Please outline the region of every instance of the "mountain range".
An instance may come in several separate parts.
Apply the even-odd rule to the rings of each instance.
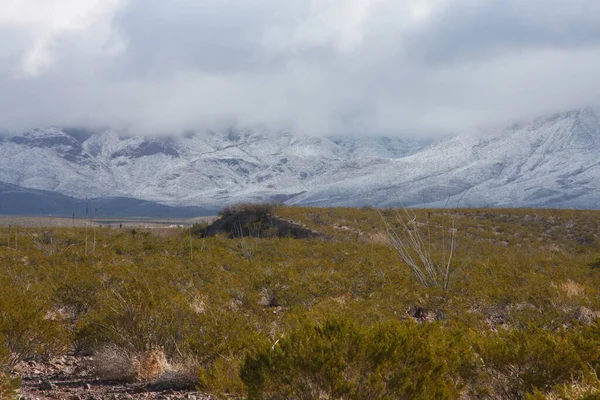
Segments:
[[[600,114],[591,108],[551,115],[478,134],[464,134],[434,142],[425,142],[365,135],[328,137],[269,132],[264,129],[247,129],[168,136],[127,137],[112,130],[93,130],[52,127],[32,130],[16,136],[5,136],[0,142],[0,213],[26,212],[22,199],[35,196],[58,202],[53,209],[64,211],[71,206],[59,207],[59,194],[75,201],[85,198],[117,199],[114,204],[130,204],[133,208],[142,203],[165,207],[161,212],[168,212],[181,207],[198,207],[187,210],[215,210],[226,204],[241,201],[280,201],[285,203],[321,206],[454,206],[600,208]]]

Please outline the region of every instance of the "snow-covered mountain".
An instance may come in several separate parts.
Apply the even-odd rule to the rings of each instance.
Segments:
[[[383,138],[351,139],[341,144],[330,138],[285,134],[273,135],[267,132],[256,130],[229,131],[221,134],[212,132],[174,137],[122,137],[112,131],[94,133],[71,129],[48,128],[34,130],[5,139],[0,144],[0,181],[28,188],[54,191],[74,197],[94,197],[121,196],[160,202],[171,205],[220,206],[228,202],[246,200],[285,200],[312,189],[312,182],[334,168],[353,169],[394,156],[400,156],[413,153],[423,147],[422,143]]]
[[[355,205],[355,199],[378,206],[396,205],[401,201],[404,205],[443,206],[447,203],[453,206],[460,200],[460,206],[598,208],[600,208],[600,114],[590,109],[552,115],[524,124],[516,124],[484,137],[470,136],[460,136],[439,142],[408,157],[390,160],[385,167],[373,166],[365,168],[351,178],[319,188],[294,198],[294,203]]]
[[[112,131],[95,132],[73,129],[45,128],[6,138],[0,144],[0,181],[28,188],[54,191],[74,197],[128,197],[180,206],[219,207],[227,203],[241,201],[279,200],[294,204],[358,206],[368,204],[376,206],[407,205],[442,206],[449,200],[453,206],[462,195],[461,206],[553,207],[600,208],[600,115],[590,108],[553,115],[486,134],[457,136],[427,146],[423,143],[391,138],[371,137],[319,137],[289,134],[272,134],[258,129],[190,134],[173,137],[123,137]]]

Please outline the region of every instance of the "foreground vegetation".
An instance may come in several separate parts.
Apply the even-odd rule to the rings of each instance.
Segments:
[[[218,397],[263,399],[468,398],[598,398],[600,391],[600,264],[600,212],[537,210],[456,210],[449,225],[447,211],[417,210],[414,224],[400,222],[407,216],[390,210],[275,207],[236,219],[235,229],[204,237],[207,228],[136,230],[97,228],[10,228],[0,234],[0,398],[7,397],[21,382],[9,372],[18,362],[72,352],[95,354],[98,374],[105,379],[141,380],[173,387],[193,387]],[[447,260],[448,242],[444,240],[449,230],[455,238],[453,256],[460,269],[453,272],[452,284],[426,284],[403,262],[389,241],[389,226],[401,232],[407,228],[422,229],[426,249],[432,260]],[[260,214],[288,222],[283,238],[271,219],[266,225]],[[230,217],[240,210],[227,209],[222,217]],[[304,239],[295,239],[293,234],[302,230]]]

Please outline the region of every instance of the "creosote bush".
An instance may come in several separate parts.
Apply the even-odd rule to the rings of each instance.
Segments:
[[[456,398],[469,381],[476,376],[477,362],[466,341],[452,332],[446,332],[438,324],[420,325],[409,322],[391,322],[371,327],[362,327],[348,320],[326,320],[320,325],[307,324],[300,327],[271,347],[267,347],[252,355],[247,356],[241,370],[242,381],[248,386],[248,399],[294,398],[301,399],[339,398],[353,399],[382,398],[395,399]]]
[[[582,379],[590,367],[596,374],[600,369],[600,348],[592,342],[600,338],[600,322],[591,326],[583,328],[583,332],[572,330],[565,330],[558,332],[551,332],[538,328],[503,330],[488,333],[474,337],[474,348],[483,361],[494,392],[500,394],[502,398],[519,399],[536,391],[546,391],[557,385],[564,385],[575,379]]]
[[[55,312],[50,305],[46,302],[42,293],[5,284],[0,292],[0,343],[5,344],[8,351],[8,365],[13,366],[22,360],[37,359],[46,359],[54,355],[63,353],[69,348],[70,340],[70,335],[64,323],[64,316],[59,312]]]
[[[274,204],[264,203],[240,203],[223,208],[219,213],[219,218],[212,226],[207,228],[204,233],[208,235],[213,235],[215,230],[226,233],[232,238],[242,238],[250,236],[257,237],[273,237],[277,235],[277,231],[274,227],[271,219],[272,213],[275,208]]]
[[[0,340],[0,400],[17,399],[17,390],[21,387],[21,382],[20,378],[9,375],[9,361],[10,355],[8,350]]]
[[[226,217],[238,214],[249,214],[254,215],[258,217],[265,217],[271,214],[275,208],[277,204],[269,203],[238,203],[222,208],[219,212],[219,216]]]
[[[525,395],[526,400],[570,400],[574,399],[587,400],[595,400],[600,398],[600,379],[596,371],[589,369],[585,369],[581,379],[573,379],[566,383],[553,386],[551,390],[547,391],[544,391],[537,389],[532,393]]]

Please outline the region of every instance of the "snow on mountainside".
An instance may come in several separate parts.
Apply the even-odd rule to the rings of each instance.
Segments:
[[[224,133],[188,134],[183,137],[122,137],[111,131],[94,133],[71,129],[48,128],[34,130],[21,135],[5,139],[0,145],[0,180],[27,188],[56,191],[74,197],[124,196],[176,205],[220,206],[225,202],[245,200],[285,200],[311,189],[313,181],[333,168],[342,168],[347,163],[369,165],[371,158],[389,156],[390,152],[409,155],[424,144],[396,139],[373,138],[369,140],[361,139],[351,146],[340,145],[327,138],[287,134],[274,135],[258,130],[229,131]],[[370,154],[366,158],[357,154]]]
[[[405,205],[442,206],[450,199],[449,204],[454,205],[462,195],[461,206],[600,208],[600,116],[591,109],[558,114],[536,120],[531,123],[512,126],[493,135],[481,138],[464,136],[442,141],[409,157],[390,161],[385,172],[376,167],[366,168],[348,179],[324,186],[295,198],[296,203],[325,205],[330,204],[353,205],[361,202],[380,206],[397,205],[400,201]]]
[[[288,134],[273,134],[260,130],[245,130],[169,137],[121,137],[115,132],[87,132],[82,130],[50,128],[35,130],[0,142],[0,180],[23,187],[55,191],[75,197],[123,196],[176,205],[215,207],[237,201],[281,200],[293,204],[360,206],[366,204],[378,206],[409,205],[443,206],[450,197],[450,205],[462,196],[461,206],[557,207],[600,208],[600,115],[589,109],[557,114],[507,128],[484,137],[459,136],[430,145],[398,139],[370,137],[318,137]]]

